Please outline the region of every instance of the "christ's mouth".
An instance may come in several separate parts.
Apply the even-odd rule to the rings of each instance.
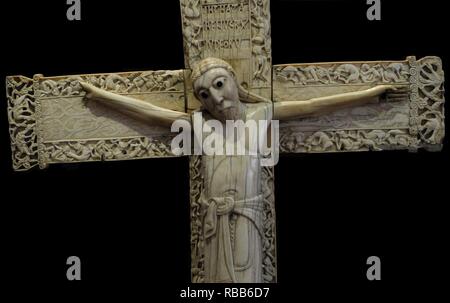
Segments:
[[[234,108],[233,104],[229,104],[232,102],[223,101],[225,102],[222,102],[222,106],[218,107],[218,111],[220,112],[229,111],[229,110]]]
[[[234,107],[231,106],[226,106],[228,107],[223,107],[218,110],[221,112],[223,112],[228,111]]]

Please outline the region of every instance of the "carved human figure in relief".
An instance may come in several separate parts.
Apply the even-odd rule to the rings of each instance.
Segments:
[[[201,199],[203,222],[205,265],[205,282],[242,282],[255,283],[262,282],[263,232],[262,222],[263,202],[261,183],[262,171],[259,155],[216,155],[212,156],[202,155],[202,171],[204,183]],[[248,91],[238,84],[234,70],[228,62],[215,58],[207,58],[197,63],[192,71],[192,80],[194,93],[201,103],[206,123],[209,117],[220,121],[224,124],[226,120],[263,120],[267,121],[293,119],[326,113],[343,107],[361,105],[378,99],[382,94],[389,92],[399,98],[405,97],[402,92],[392,85],[380,85],[366,90],[300,101],[280,102],[273,103],[269,100]],[[181,119],[191,122],[191,114],[165,109],[140,100],[102,90],[86,83],[81,83],[89,99],[95,99],[123,112],[145,120],[149,123],[170,127],[175,120]]]

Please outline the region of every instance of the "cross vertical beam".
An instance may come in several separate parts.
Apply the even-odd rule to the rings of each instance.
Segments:
[[[243,87],[254,93],[270,98],[272,94],[272,70],[270,24],[270,1],[240,0],[219,1],[215,0],[180,0],[183,35],[183,41],[185,54],[187,111],[190,112],[200,107],[200,102],[194,97],[190,80],[190,71],[196,62],[207,57],[215,57],[223,59],[230,63],[236,72],[237,79]],[[200,171],[201,157],[195,156],[190,158],[191,214],[191,276],[192,282],[204,282],[204,264],[202,220],[199,201],[203,179]],[[264,200],[263,278],[264,282],[276,282],[276,254],[274,181],[274,172],[272,167],[263,169],[263,175],[262,184]]]

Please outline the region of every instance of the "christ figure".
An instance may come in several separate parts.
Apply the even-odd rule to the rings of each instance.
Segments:
[[[205,282],[230,282],[257,283],[262,282],[263,231],[262,222],[263,206],[261,182],[262,175],[261,154],[230,155],[202,155],[202,173],[204,184],[201,196],[205,262]],[[389,94],[389,101],[401,100],[407,96],[406,91],[395,85],[379,85],[365,90],[305,100],[282,102],[275,102],[250,92],[241,86],[236,78],[236,74],[231,65],[225,61],[217,58],[207,58],[198,62],[193,68],[191,73],[194,95],[202,104],[201,109],[205,123],[212,119],[225,125],[227,120],[258,121],[269,121],[295,119],[328,113],[345,107],[356,106],[379,101],[383,95]],[[88,99],[95,100],[122,112],[144,120],[149,124],[170,127],[174,121],[182,120],[192,123],[192,114],[162,108],[137,99],[105,91],[87,83],[81,82]]]

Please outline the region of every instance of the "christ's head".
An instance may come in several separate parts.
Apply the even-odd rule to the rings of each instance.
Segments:
[[[220,59],[214,58],[207,58],[197,63],[192,72],[192,77],[194,93],[197,98],[202,104],[215,118],[224,122],[227,120],[237,120],[243,118],[244,108],[239,99],[239,88],[234,71],[230,64]]]

